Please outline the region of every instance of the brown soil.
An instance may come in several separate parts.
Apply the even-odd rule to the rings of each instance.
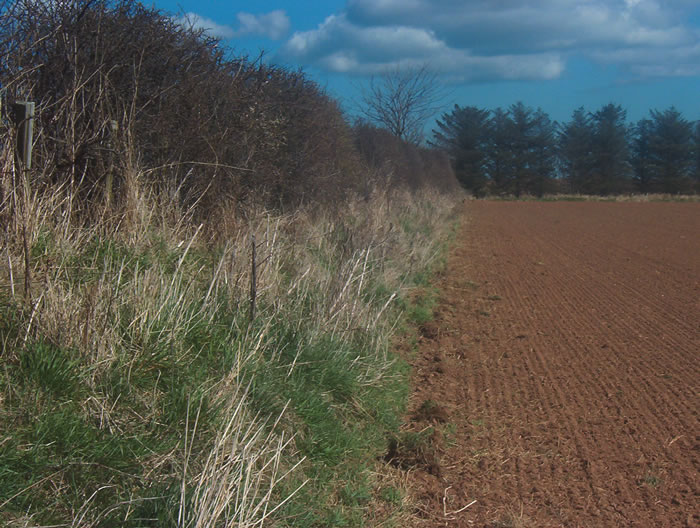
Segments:
[[[435,430],[424,449],[434,449],[434,461],[416,465],[408,470],[418,525],[470,527],[700,527],[700,395],[700,204],[660,203],[475,202],[466,204],[468,219],[438,286],[443,293],[435,321],[424,327],[415,361],[414,392],[407,430]]]

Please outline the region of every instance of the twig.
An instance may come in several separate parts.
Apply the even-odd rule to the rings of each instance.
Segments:
[[[180,161],[166,164],[156,167],[142,171],[142,174],[148,174],[158,170],[166,169],[170,168],[174,168],[178,166],[189,165],[203,166],[220,168],[236,170],[243,171],[252,172],[255,170],[247,168],[240,167],[219,163],[205,162],[189,161]]]
[[[446,518],[447,516],[446,501],[447,497],[447,493],[451,486],[449,486],[444,490],[442,502],[443,502],[443,514]]]
[[[251,271],[250,294],[250,311],[249,318],[251,324],[255,318],[256,306],[257,285],[256,282],[256,243],[255,234],[251,234]]]
[[[14,298],[15,296],[15,289],[14,282],[13,269],[12,260],[9,251],[9,243],[7,249],[6,247],[7,261],[8,259],[9,276],[11,292],[12,297]]]
[[[470,507],[478,501],[476,499],[467,504],[461,508],[457,510],[451,512],[447,512],[446,504],[447,498],[447,491],[453,487],[449,486],[444,490],[443,497],[443,516],[446,518],[450,518],[455,515],[462,512]]]
[[[446,514],[451,516],[460,513],[473,505],[478,501],[476,499],[461,508],[452,512],[448,512],[450,513]]]
[[[684,437],[686,435],[680,435],[674,438],[669,442],[668,447],[669,447],[678,440]]]
[[[63,468],[51,474],[23,489],[16,493],[1,504],[0,505],[0,511],[13,500],[27,491],[32,488],[39,485],[55,476],[63,471]]]
[[[30,319],[28,324],[23,342],[23,345],[26,345],[37,310],[37,309],[43,298],[44,294],[43,292],[34,305],[31,312]]]
[[[30,256],[27,237],[26,203],[26,198],[23,207],[22,236],[25,269],[24,284],[24,292],[25,300],[29,303],[31,300],[31,277]]]

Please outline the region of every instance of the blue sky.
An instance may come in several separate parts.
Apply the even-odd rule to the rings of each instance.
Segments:
[[[591,112],[612,101],[627,109],[630,122],[645,117],[650,109],[664,109],[673,105],[691,120],[700,120],[700,0],[361,0],[233,1],[155,0],[155,6],[178,16],[185,14],[192,23],[223,39],[238,54],[247,53],[254,56],[264,49],[268,61],[303,69],[351,112],[359,87],[371,77],[391,68],[427,66],[437,73],[450,94],[444,105],[447,111],[454,103],[485,108],[505,107],[519,100],[547,111],[554,120],[567,121],[579,105]]]

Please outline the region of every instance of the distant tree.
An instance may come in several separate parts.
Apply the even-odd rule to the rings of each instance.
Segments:
[[[436,75],[425,66],[419,68],[393,69],[387,71],[378,78],[372,78],[368,87],[362,90],[359,110],[363,117],[372,123],[387,129],[398,138],[415,144],[421,143],[424,138],[423,130],[428,119],[438,111],[440,101],[443,97],[443,90]]]
[[[653,122],[648,119],[642,119],[634,126],[633,137],[631,146],[632,156],[632,164],[634,172],[633,179],[636,186],[637,190],[643,193],[648,193],[653,191],[654,181],[654,169],[651,162],[650,145],[653,132]]]
[[[539,109],[536,111],[520,102],[511,105],[508,112],[509,122],[509,141],[512,155],[508,169],[510,173],[508,178],[512,183],[513,191],[517,197],[525,193],[532,193],[541,196],[547,189],[554,170],[555,148],[555,126],[546,113]]]
[[[433,130],[433,138],[430,144],[447,152],[452,161],[456,176],[463,186],[478,195],[484,194],[487,182],[487,145],[489,130],[489,111],[480,109],[472,106],[461,107],[456,104],[452,112],[443,114],[441,119],[437,120],[437,129]]]
[[[550,191],[555,169],[557,152],[556,140],[557,126],[544,111],[538,108],[533,115],[534,123],[533,129],[534,133],[531,145],[531,176],[528,187],[528,191],[538,196],[541,196]]]
[[[513,155],[510,142],[511,128],[511,121],[506,111],[499,107],[494,110],[490,121],[489,132],[487,144],[487,169],[491,184],[491,192],[498,194],[509,193],[513,191],[510,188],[511,165]]]
[[[626,122],[626,112],[620,105],[608,104],[591,115],[594,131],[592,145],[592,171],[582,191],[587,193],[604,195],[621,193],[629,189],[629,176],[631,171],[628,140],[629,132]]]
[[[651,110],[652,123],[649,141],[649,162],[657,189],[663,192],[676,194],[690,191],[692,186],[692,175],[694,162],[693,133],[693,125],[683,117],[675,108],[672,107],[662,112]]]
[[[581,193],[587,186],[587,181],[590,176],[592,168],[592,148],[594,131],[591,116],[581,107],[573,112],[571,121],[563,125],[558,138],[560,160],[564,176],[568,182],[570,191],[574,193]]]
[[[510,167],[510,177],[515,195],[520,196],[526,189],[527,182],[530,176],[529,161],[529,154],[532,131],[533,127],[532,110],[530,107],[526,107],[522,102],[517,102],[509,107],[508,113],[509,119],[509,140],[512,156]]]
[[[694,141],[695,163],[694,174],[694,178],[695,192],[700,192],[700,120],[695,124]]]

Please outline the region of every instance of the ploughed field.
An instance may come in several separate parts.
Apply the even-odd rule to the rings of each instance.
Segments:
[[[467,220],[440,283],[441,299],[435,320],[423,326],[416,366],[411,429],[419,431],[433,424],[437,432],[430,441],[438,460],[410,470],[409,482],[419,506],[417,514],[427,526],[600,527],[700,527],[700,203],[502,202],[467,202]],[[438,408],[433,416],[417,409]]]

